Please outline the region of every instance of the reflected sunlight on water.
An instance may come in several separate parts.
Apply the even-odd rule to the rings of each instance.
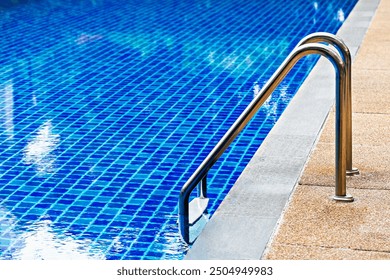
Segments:
[[[14,134],[13,111],[13,85],[12,80],[8,80],[1,84],[0,85],[0,127],[3,126],[8,140],[12,139]]]
[[[54,152],[59,143],[60,136],[58,134],[54,134],[52,130],[53,127],[50,119],[43,124],[42,124],[37,133],[35,137],[30,140],[27,145],[23,151],[23,163],[30,165],[34,165],[36,171],[39,175],[43,176],[48,173],[55,173],[55,158]]]
[[[35,260],[39,259],[44,260],[57,260],[61,259],[64,260],[75,259],[79,260],[96,259],[105,259],[105,256],[103,252],[97,248],[93,248],[91,244],[92,240],[75,240],[72,236],[56,233],[51,226],[51,220],[43,220],[29,226],[18,238],[20,246],[15,252],[13,258],[20,260]]]

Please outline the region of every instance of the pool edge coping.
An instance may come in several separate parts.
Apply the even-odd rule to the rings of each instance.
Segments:
[[[261,259],[269,243],[283,216],[285,209],[313,149],[317,142],[323,126],[334,103],[335,98],[334,85],[334,72],[332,65],[322,57],[306,79],[279,119],[223,201],[194,244],[185,257],[186,260],[197,259]],[[372,21],[380,1],[359,0],[337,33],[345,42],[350,49],[353,60]]]

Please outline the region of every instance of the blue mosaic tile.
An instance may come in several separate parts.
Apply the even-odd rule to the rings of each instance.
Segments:
[[[177,226],[177,201],[181,187],[252,99],[256,85],[261,88],[300,39],[310,33],[318,31],[336,32],[357,1],[319,0],[276,1],[256,0],[216,0],[212,1],[166,0],[137,1],[132,0],[71,1],[65,0],[17,1],[0,2],[1,47],[0,52],[0,259],[16,259],[31,258],[30,242],[42,242],[33,246],[51,247],[69,258],[124,259],[182,259],[189,247],[181,241]],[[210,213],[214,212],[286,107],[317,60],[315,55],[299,62],[248,126],[211,170],[208,177],[211,204]],[[52,258],[43,251],[34,257],[48,259]],[[79,248],[71,253],[65,248]]]

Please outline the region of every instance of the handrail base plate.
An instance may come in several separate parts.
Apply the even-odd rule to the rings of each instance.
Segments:
[[[347,170],[346,173],[347,176],[352,176],[359,175],[360,173],[359,169],[357,168],[352,168],[351,170]]]
[[[348,195],[343,196],[339,196],[337,195],[333,196],[333,200],[337,201],[346,202],[353,202],[354,200],[354,198],[350,195],[346,194]]]

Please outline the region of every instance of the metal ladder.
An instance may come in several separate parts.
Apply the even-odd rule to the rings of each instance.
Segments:
[[[207,197],[207,175],[209,170],[256,113],[297,62],[302,58],[311,54],[318,54],[327,58],[334,66],[336,73],[336,124],[335,183],[335,194],[333,199],[338,201],[351,202],[355,199],[346,193],[346,175],[354,175],[359,174],[358,169],[352,167],[352,133],[351,66],[351,57],[349,49],[341,39],[330,33],[320,32],[309,35],[302,39],[273,75],[213,149],[181,189],[179,200],[179,226],[182,237],[186,243],[192,243],[194,239],[190,240],[190,226],[194,225],[206,212],[209,200]],[[198,186],[198,197],[189,202],[190,193]],[[332,46],[326,45],[320,43],[326,43]]]

